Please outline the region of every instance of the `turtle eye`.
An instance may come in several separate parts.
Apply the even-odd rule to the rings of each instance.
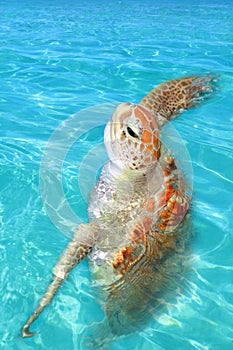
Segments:
[[[130,136],[134,138],[137,138],[138,140],[139,137],[134,131],[131,127],[127,126],[127,131]]]

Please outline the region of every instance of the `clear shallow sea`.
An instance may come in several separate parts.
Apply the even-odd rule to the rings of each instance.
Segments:
[[[53,224],[44,210],[39,187],[39,174],[40,164],[47,141],[57,127],[72,115],[86,108],[115,101],[137,102],[158,83],[181,76],[214,72],[220,76],[219,93],[215,98],[199,108],[185,113],[173,123],[183,139],[192,159],[194,176],[193,224],[195,229],[195,236],[192,242],[191,264],[185,287],[161,313],[154,316],[142,332],[115,340],[110,349],[168,350],[173,349],[216,349],[227,350],[233,348],[233,238],[232,231],[233,157],[233,105],[232,101],[233,83],[233,1],[147,1],[49,1],[0,1],[0,133],[1,141],[0,164],[0,221],[1,225],[0,246],[0,349],[47,349],[81,349],[86,327],[102,319],[103,315],[93,293],[90,274],[86,262],[81,263],[64,285],[58,296],[32,328],[38,333],[36,337],[24,340],[19,337],[20,329],[47,286],[53,265],[69,240]],[[86,204],[78,183],[78,170],[89,150],[101,143],[106,114],[97,122],[100,126],[89,132],[90,125],[82,112],[79,127],[87,130],[76,149],[68,155],[64,164],[63,179],[64,192],[74,210],[83,221],[87,220]],[[105,157],[101,151],[94,158],[102,162]],[[94,163],[90,173],[96,174],[97,170]],[[83,192],[87,191],[85,182],[81,185]]]

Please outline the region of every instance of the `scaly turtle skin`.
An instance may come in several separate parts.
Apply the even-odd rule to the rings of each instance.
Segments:
[[[22,337],[34,336],[28,329],[54,297],[63,281],[81,260],[88,256],[93,275],[98,284],[106,291],[106,316],[110,327],[113,333],[122,334],[134,329],[144,316],[150,300],[164,288],[164,276],[172,258],[182,244],[182,228],[186,214],[190,205],[191,197],[189,189],[185,184],[184,177],[177,167],[175,159],[169,156],[161,143],[159,135],[160,130],[166,122],[186,110],[197,105],[213,94],[216,79],[210,76],[197,76],[170,81],[159,86],[153,90],[136,105],[129,103],[120,104],[114,112],[105,129],[105,144],[110,160],[104,165],[101,175],[90,196],[89,211],[90,222],[79,226],[72,239],[53,270],[54,278],[36,309],[22,329]]]

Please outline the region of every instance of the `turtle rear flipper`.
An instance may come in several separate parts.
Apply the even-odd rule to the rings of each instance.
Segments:
[[[27,338],[35,335],[30,331],[30,327],[43,311],[46,306],[50,303],[58,291],[61,285],[65,279],[67,279],[70,273],[77,265],[80,262],[90,253],[95,242],[95,228],[93,224],[84,224],[79,226],[73,238],[65,249],[63,253],[55,266],[53,270],[54,275],[53,280],[48,287],[47,290],[41,299],[38,306],[25,324],[22,329],[22,337]]]
[[[181,78],[181,79],[172,80],[160,85],[152,90],[152,91],[141,100],[139,104],[154,112],[158,120],[161,127],[165,124],[167,120],[173,119],[183,112],[198,105],[202,103],[213,96],[217,89],[216,84],[218,80],[216,76],[210,75],[204,76],[197,76]]]

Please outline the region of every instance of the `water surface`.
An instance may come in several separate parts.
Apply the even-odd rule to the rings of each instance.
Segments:
[[[233,6],[231,1],[202,1],[182,2],[134,1],[103,2],[93,1],[24,1],[0,2],[0,87],[0,115],[1,131],[0,176],[0,215],[1,220],[0,255],[1,286],[0,345],[1,349],[82,349],[86,328],[104,317],[91,288],[91,277],[86,262],[82,262],[66,283],[52,304],[35,324],[36,337],[24,340],[20,338],[20,329],[47,286],[53,265],[68,240],[52,223],[45,211],[39,189],[39,172],[40,164],[48,139],[60,124],[72,115],[86,108],[100,104],[121,101],[137,102],[158,83],[181,76],[214,72],[220,76],[220,91],[215,98],[197,109],[187,112],[173,123],[185,142],[193,163],[194,179],[193,222],[196,234],[192,242],[192,250],[190,272],[185,283],[185,287],[159,315],[155,314],[144,331],[115,341],[110,349],[218,349],[227,350],[232,347],[233,331],[232,213],[233,171],[232,112]],[[86,202],[80,192],[77,174],[83,159],[89,150],[101,143],[106,115],[99,119],[99,127],[81,138],[81,147],[75,145],[65,162],[63,176],[64,191],[73,209],[83,221],[87,221]],[[80,125],[85,126],[85,118],[80,120]],[[100,159],[104,159],[104,154],[99,152]]]

